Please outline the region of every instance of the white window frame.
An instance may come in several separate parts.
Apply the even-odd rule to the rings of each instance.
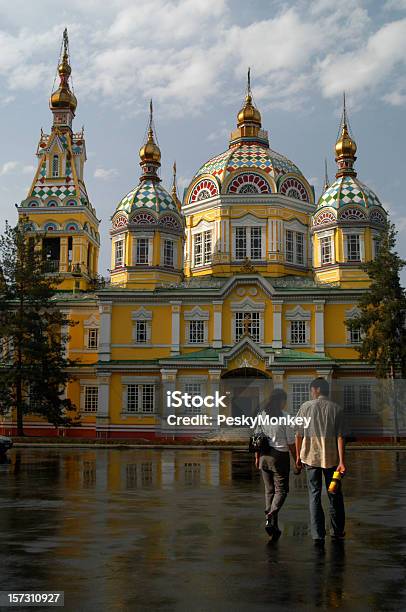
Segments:
[[[166,268],[173,269],[177,268],[177,241],[171,237],[168,237],[164,235],[161,235],[161,265]],[[172,256],[171,263],[168,263],[167,256],[167,250],[166,248],[169,243],[171,246],[172,252]]]
[[[285,314],[285,318],[287,322],[287,345],[290,347],[306,347],[310,346],[310,326],[312,314],[311,311],[304,309],[299,305],[292,309],[288,310]],[[304,322],[305,326],[305,343],[294,343],[292,336],[292,323],[296,321],[300,321]]]
[[[96,414],[99,407],[99,390],[100,392],[99,384],[97,379],[90,379],[84,380],[83,378],[80,382],[80,412],[84,414]],[[93,411],[86,410],[86,389],[90,387],[92,388],[97,387],[97,410]]]
[[[133,232],[133,246],[132,261],[134,266],[151,266],[153,257],[153,232],[143,231],[142,234]],[[137,263],[138,242],[140,239],[147,240],[147,261],[144,263]]]
[[[125,241],[123,237],[120,237],[120,238],[114,241],[114,269],[120,267],[120,268],[124,266],[125,260]],[[121,260],[117,258],[117,250],[120,245],[121,247]]]
[[[190,345],[197,346],[208,345],[208,331],[209,311],[202,310],[198,305],[192,309],[184,312],[185,330],[185,344]],[[203,342],[191,342],[191,323],[192,321],[203,322]]]
[[[355,305],[354,307],[350,309],[345,311],[345,314],[346,320],[350,320],[359,316],[361,312],[359,308]],[[358,342],[354,342],[352,335],[352,330],[346,327],[346,343],[352,346],[359,346],[359,345],[362,341],[362,334],[360,334],[360,339]]]
[[[126,416],[154,416],[157,412],[157,380],[151,380],[150,378],[140,377],[123,377],[122,380],[123,389],[122,394],[122,414]],[[152,390],[152,411],[145,411],[145,410],[142,404],[144,395],[144,387],[148,385],[148,389]],[[141,402],[141,409],[135,410],[129,410],[128,405],[130,397],[133,393],[132,387],[136,386],[134,392],[137,396],[138,407],[140,407]]]
[[[374,388],[377,382],[373,379],[363,378],[359,377],[359,378],[340,379],[341,386],[341,404],[346,415],[369,415],[373,416],[375,406],[374,405]],[[356,410],[349,410],[346,395],[350,390],[353,397],[352,403]],[[367,394],[369,398],[369,402],[365,402],[365,396],[363,399],[364,389],[368,388]]]
[[[246,258],[256,262],[266,261],[266,220],[261,219],[249,214],[240,219],[232,220],[232,256],[235,261],[242,261]],[[253,258],[252,254],[253,231],[258,229],[260,230],[260,257]],[[237,234],[241,229],[245,230],[245,253],[241,256],[237,256]]]
[[[310,400],[310,385],[312,381],[312,377],[288,377],[287,383],[288,385],[288,400],[289,414],[295,415],[298,409],[302,403]],[[300,404],[294,401],[295,399],[295,393],[301,395]],[[299,394],[299,392],[299,385],[301,390]],[[296,385],[296,391],[294,390]]]
[[[197,375],[193,376],[182,376],[178,377],[178,380],[180,388],[183,393],[190,393],[194,386],[194,394],[202,395],[204,397],[207,393],[207,384],[208,380],[205,375]],[[203,414],[208,411],[204,405],[200,407],[187,407],[185,405],[181,413],[186,415]]]
[[[132,312],[132,320],[133,324],[132,329],[132,339],[134,344],[140,347],[151,346],[152,326],[152,319],[153,315],[152,311],[147,310],[143,307],[137,310]],[[138,332],[137,328],[137,324],[141,322],[145,324],[146,330],[146,341],[141,343],[137,341],[137,336]]]
[[[87,348],[90,350],[96,350],[98,349],[99,341],[99,329],[96,327],[92,327],[87,330]]]
[[[264,320],[265,302],[256,302],[248,297],[238,302],[232,302],[230,306],[232,314],[231,321],[231,335],[233,344],[234,344],[241,340],[242,335],[237,341],[237,318],[236,313],[238,312],[243,313],[243,319],[246,314],[250,315],[257,312],[259,313],[259,341],[252,340],[256,343],[261,345],[264,341]]]
[[[99,347],[100,339],[100,321],[93,313],[89,318],[83,322],[84,334],[84,350],[90,352],[97,352]],[[90,345],[90,330],[97,330],[97,347],[91,347]]]
[[[324,266],[331,265],[336,263],[335,254],[335,238],[334,229],[317,233],[318,240],[319,254],[319,265]],[[329,262],[324,262],[322,256],[322,239],[325,239],[329,237],[330,241],[331,261]]]
[[[364,233],[363,229],[357,228],[343,228],[344,248],[344,261],[350,263],[355,263],[353,264],[361,263],[365,261],[365,254]],[[358,259],[351,260],[348,258],[349,236],[353,236],[355,235],[359,237],[359,250],[360,258]]]
[[[288,227],[285,230],[285,261],[290,264],[301,266],[305,266],[305,235],[303,231],[297,231]],[[292,248],[289,251],[291,254],[291,258],[288,256],[288,232],[291,239],[291,244]],[[300,238],[301,240],[301,262],[299,258],[300,249],[298,249],[298,244]]]

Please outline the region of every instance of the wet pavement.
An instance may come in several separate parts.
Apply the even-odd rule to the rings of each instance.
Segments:
[[[406,610],[406,452],[388,451],[352,451],[347,455],[349,472],[344,481],[347,516],[347,538],[343,547],[326,540],[325,553],[315,550],[307,530],[307,493],[304,476],[291,476],[291,491],[279,518],[283,534],[278,543],[270,544],[263,528],[263,492],[260,477],[247,453],[227,451],[23,449],[9,452],[10,462],[0,466],[0,590],[60,590],[65,592],[65,609],[75,611],[178,610],[182,611],[265,610]]]

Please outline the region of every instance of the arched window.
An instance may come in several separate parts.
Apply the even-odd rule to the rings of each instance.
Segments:
[[[53,157],[52,162],[52,177],[58,177],[59,175],[59,157],[56,153]]]

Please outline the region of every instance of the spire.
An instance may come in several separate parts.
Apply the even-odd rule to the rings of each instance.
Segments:
[[[258,130],[261,126],[261,117],[260,112],[256,108],[253,103],[252,99],[251,82],[251,75],[250,68],[248,68],[247,77],[247,84],[246,95],[244,104],[242,108],[239,112],[237,118],[237,125],[239,129],[246,126],[254,127]]]
[[[178,197],[177,188],[177,170],[176,161],[174,161],[173,166],[173,174],[172,187],[171,192],[172,198],[177,205],[179,210],[180,210],[181,205],[180,201]]]
[[[77,105],[76,97],[70,88],[69,80],[71,75],[71,67],[69,61],[69,44],[67,28],[64,29],[61,50],[57,71],[59,76],[60,81],[58,89],[54,91],[51,95],[49,104],[54,116],[54,126],[67,126],[71,127],[72,120],[74,116]]]
[[[336,160],[338,168],[336,175],[337,178],[348,175],[352,176],[356,176],[356,172],[353,167],[356,157],[357,146],[351,134],[346,106],[346,97],[344,91],[343,98],[343,110],[342,117],[340,122],[339,135],[335,146]]]
[[[149,116],[147,136],[145,143],[140,149],[139,153],[140,159],[140,164],[142,171],[141,180],[149,179],[158,182],[160,181],[157,171],[160,166],[161,153],[159,147],[155,141],[153,122],[153,106],[151,98],[149,108]]]
[[[327,162],[327,158],[325,158],[325,176],[324,181],[323,192],[325,192],[330,186],[330,184],[328,174]]]
[[[251,141],[269,146],[268,136],[266,132],[261,129],[261,115],[259,111],[256,107],[253,102],[251,84],[251,69],[248,67],[247,76],[247,81],[245,99],[244,103],[237,116],[237,129],[231,133],[230,146],[233,146],[239,142],[244,141],[246,142]]]

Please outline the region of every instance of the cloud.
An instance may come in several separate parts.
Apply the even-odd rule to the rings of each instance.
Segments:
[[[293,112],[308,109],[309,100],[316,90],[328,99],[342,93],[343,88],[357,96],[355,103],[360,106],[373,88],[387,104],[399,105],[404,103],[404,95],[399,83],[399,73],[404,63],[406,41],[405,20],[393,18],[391,11],[402,8],[406,0],[386,1],[379,26],[373,12],[369,13],[363,0],[350,0],[334,4],[329,0],[299,0],[295,3],[274,2],[267,18],[255,19],[256,11],[251,11],[249,20],[231,0],[147,0],[117,0],[111,2],[72,0],[68,23],[76,94],[82,100],[88,97],[119,109],[125,118],[145,111],[146,101],[153,96],[158,115],[181,116],[185,113],[196,114],[220,101],[223,105],[242,96],[247,66],[251,64],[255,98],[266,106]],[[44,0],[41,15],[30,8],[24,14],[24,27],[20,26],[24,2],[16,0],[5,12],[0,6],[0,15],[9,28],[0,30],[0,74],[6,97],[18,90],[39,89],[48,92],[55,70],[56,52],[64,24],[57,23],[51,0]]]
[[[375,87],[390,76],[396,66],[405,63],[406,49],[406,18],[383,25],[378,31],[371,35],[364,46],[356,50],[343,54],[330,55],[319,64],[321,69],[320,80],[323,92],[328,98],[340,93],[343,89],[354,92],[362,92]]]
[[[97,168],[94,172],[94,177],[102,180],[107,181],[114,178],[118,176],[118,170],[114,168],[107,169],[101,168]]]
[[[7,161],[1,166],[0,167],[0,176],[4,176],[14,172],[19,168],[20,164],[18,161]]]

